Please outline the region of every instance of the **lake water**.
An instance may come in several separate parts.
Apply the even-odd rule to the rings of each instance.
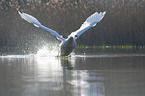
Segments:
[[[10,55],[0,56],[0,96],[145,96],[145,54],[142,52],[128,52],[130,53],[124,52],[125,53],[119,52],[111,52],[89,51],[81,51],[76,54],[72,54],[72,57],[60,57],[52,56],[22,55]]]

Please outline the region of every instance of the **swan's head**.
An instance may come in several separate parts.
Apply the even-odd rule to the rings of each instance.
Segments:
[[[76,32],[72,32],[68,37],[68,38],[72,37],[76,40],[78,38],[78,34],[77,36]]]

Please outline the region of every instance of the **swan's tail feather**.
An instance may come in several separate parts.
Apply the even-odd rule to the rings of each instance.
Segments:
[[[41,23],[34,17],[30,15],[25,13],[21,13],[19,10],[18,12],[22,18],[30,23],[31,23],[35,24],[33,25],[37,27],[41,26]]]

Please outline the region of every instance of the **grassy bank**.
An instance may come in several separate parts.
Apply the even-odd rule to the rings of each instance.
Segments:
[[[138,49],[142,50],[145,49],[145,45],[91,45],[93,46],[84,45],[80,44],[82,45],[77,45],[77,49],[88,49],[86,48],[95,49],[128,49],[126,50],[131,49]]]

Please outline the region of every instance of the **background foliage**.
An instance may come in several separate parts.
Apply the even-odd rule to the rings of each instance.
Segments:
[[[77,30],[87,17],[96,11],[100,12],[103,11],[107,11],[106,15],[102,21],[98,23],[95,27],[89,30],[79,38],[78,43],[88,45],[128,45],[126,44],[141,46],[145,45],[145,0],[1,0],[0,3],[0,46],[13,47],[18,47],[33,48],[47,44],[52,42],[52,40],[56,43],[60,42],[56,40],[55,36],[53,36],[42,29],[39,29],[21,19],[17,12],[18,11],[25,12],[34,16],[44,25],[56,31],[66,37],[73,31]]]

